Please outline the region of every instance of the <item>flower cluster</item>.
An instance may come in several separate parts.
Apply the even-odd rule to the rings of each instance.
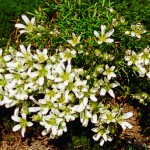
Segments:
[[[102,104],[100,104],[97,109],[99,109],[99,110],[101,113],[98,118],[96,115],[92,120],[91,118],[91,121],[93,124],[94,122],[96,127],[95,127],[91,130],[96,133],[98,133],[93,136],[94,141],[95,140],[96,141],[100,139],[100,144],[101,146],[105,143],[103,142],[112,141],[112,137],[109,135],[111,132],[113,128],[112,129],[111,123],[117,123],[121,125],[124,131],[127,127],[130,129],[132,128],[132,125],[129,123],[123,120],[130,118],[131,116],[132,118],[133,113],[131,112],[129,112],[121,116],[120,117],[121,110],[116,107],[111,111],[107,108],[111,107],[108,105],[104,107],[104,105]]]
[[[99,80],[95,86],[90,88],[88,84],[88,80],[84,79],[84,70],[80,68],[73,68],[71,61],[76,55],[76,51],[74,50],[67,49],[51,56],[48,53],[48,49],[38,50],[40,49],[32,50],[30,44],[26,49],[24,45],[20,45],[20,51],[14,51],[14,49],[10,48],[9,51],[11,55],[7,55],[3,57],[3,66],[6,66],[5,70],[2,71],[0,75],[1,80],[0,85],[2,98],[0,102],[0,105],[5,105],[6,108],[17,106],[12,117],[13,120],[20,123],[13,127],[13,131],[18,131],[21,127],[21,133],[24,138],[24,136],[26,127],[29,126],[29,127],[33,125],[33,123],[27,120],[30,116],[33,121],[39,122],[39,124],[45,128],[42,133],[42,135],[50,134],[50,138],[55,138],[61,135],[67,131],[66,123],[75,120],[80,114],[80,119],[83,126],[87,126],[89,121],[90,121],[98,126],[97,128],[92,130],[95,132],[100,128],[100,132],[103,127],[102,124],[118,123],[122,125],[123,129],[125,129],[125,125],[130,128],[130,126],[120,122],[118,122],[118,117],[120,117],[117,112],[110,112],[108,107],[105,108],[103,104],[98,102],[98,95],[104,96],[107,92],[113,97],[115,97],[114,93],[111,89],[117,86],[117,83],[109,83],[109,81],[112,77],[116,77],[116,74],[112,71],[116,68],[114,66],[110,67],[106,65],[104,70],[103,75],[106,76],[104,80]],[[101,144],[107,141],[105,135],[102,135],[104,140]],[[107,128],[106,132],[107,134],[110,132]],[[3,53],[1,48],[1,57]],[[97,140],[99,136],[93,139]],[[94,106],[96,103],[96,109]],[[99,105],[97,108],[97,103]],[[99,122],[101,124],[99,127]]]
[[[134,69],[138,72],[140,77],[144,77],[146,75],[149,79],[150,77],[150,49],[148,45],[141,53],[137,54],[135,51],[131,50],[126,51],[126,54],[125,59],[128,63],[127,62],[128,66],[134,65]]]
[[[45,135],[49,134],[52,139],[60,136],[65,132],[67,132],[67,123],[74,120],[79,117],[83,126],[87,127],[88,123],[91,122],[96,126],[91,130],[97,134],[92,137],[96,141],[100,139],[100,143],[101,147],[106,141],[112,141],[111,135],[117,124],[120,124],[124,130],[133,126],[124,120],[130,118],[133,114],[131,111],[123,115],[121,113],[122,108],[113,108],[109,105],[104,105],[101,100],[106,96],[114,99],[116,94],[113,89],[120,85],[115,79],[117,79],[116,66],[111,63],[102,64],[100,61],[93,67],[91,71],[79,67],[76,63],[77,57],[80,57],[81,51],[75,47],[80,44],[81,36],[78,36],[72,33],[72,40],[66,40],[71,46],[71,48],[60,46],[60,45],[53,49],[53,52],[47,48],[40,49],[36,48],[30,44],[26,47],[23,43],[19,46],[19,50],[10,46],[6,53],[0,48],[0,106],[4,105],[6,108],[15,107],[14,114],[10,117],[19,124],[13,126],[13,132],[21,129],[21,133],[24,138],[26,127],[30,127],[33,126],[33,122],[38,122],[44,129],[41,135]],[[149,46],[143,52],[138,55],[132,51],[125,58],[129,65],[133,64],[140,68],[141,75],[146,74],[149,78],[148,65],[150,64],[149,57]],[[38,27],[39,31],[36,35],[41,36],[40,32],[48,31],[44,27],[36,24],[34,16],[30,21],[24,14],[22,17],[26,25],[18,23],[15,26],[20,29],[20,34],[32,34]],[[115,40],[109,37],[114,33],[114,29],[109,30],[111,31],[105,33],[106,27],[105,25],[101,25],[101,33],[99,34],[96,30],[92,33],[97,37],[97,44],[108,43],[113,43]],[[95,50],[94,55],[105,61],[114,61],[114,55],[106,53],[103,54]],[[51,34],[59,35],[60,33],[55,29],[48,34]],[[141,72],[145,65],[146,72]],[[83,57],[85,55],[82,50]]]

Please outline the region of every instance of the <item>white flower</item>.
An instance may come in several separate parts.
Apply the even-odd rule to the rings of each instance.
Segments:
[[[81,92],[81,91],[74,94],[78,97],[79,95],[79,97],[82,96],[83,96],[82,101],[83,102],[80,102],[79,106],[77,111],[80,112],[82,112],[84,110],[88,103],[89,99],[94,102],[98,101],[97,100],[96,95],[96,93],[98,89],[96,88],[92,88],[87,92]],[[86,86],[87,88],[84,90],[88,90],[88,88],[90,87]]]
[[[65,68],[64,63],[59,63],[55,69],[55,70],[58,74],[58,78],[57,76],[54,80],[54,82],[63,82],[63,85],[66,86],[67,86],[69,82],[72,82],[75,76],[75,74],[76,73],[72,72],[72,68],[71,64],[68,64]]]
[[[106,63],[105,68],[105,72],[104,70],[103,75],[106,75],[108,80],[109,80],[113,77],[116,77],[116,74],[114,72],[115,66],[113,66],[109,68],[109,67]]]
[[[139,61],[139,56],[133,51],[132,50],[132,54],[128,56],[125,56],[125,60],[128,61],[128,66],[131,66],[133,64],[138,65],[141,61],[140,59]]]
[[[132,37],[136,36],[137,38],[141,38],[141,34],[147,33],[146,32],[146,31],[141,23],[137,23],[136,25],[131,25],[131,27],[132,31],[130,32],[131,31],[126,31],[125,34],[131,34]]]
[[[5,74],[5,78],[7,82],[6,86],[5,84],[5,89],[9,94],[9,98],[15,99],[16,97],[16,100],[24,100],[28,99],[28,95],[27,91],[24,90],[24,86],[22,85],[24,85],[24,81],[22,80],[20,75],[16,74]]]
[[[90,98],[90,103],[91,101],[95,102],[97,101],[96,94],[96,93],[98,89],[96,88],[91,88],[89,91],[89,87],[90,86],[86,85],[86,82],[84,81],[86,81],[85,79],[82,83],[81,81],[81,85],[78,87],[75,86],[75,88],[73,90],[77,98],[81,98],[79,99],[81,100],[77,111],[80,112],[82,112],[84,110],[88,103],[88,102]],[[86,86],[82,86],[82,84],[85,84],[85,85]]]
[[[108,135],[110,132],[110,131],[101,125],[98,127],[96,127],[92,129],[92,131],[98,133],[94,135],[93,138],[96,142],[97,141],[101,138],[100,143],[101,146],[103,146],[104,142],[111,141],[112,141],[112,138]]]
[[[71,105],[64,106],[64,104],[61,108],[63,111],[60,113],[59,111],[59,115],[60,115],[67,120],[65,121],[67,122],[75,120],[76,116],[74,115],[76,111],[73,110],[71,106]]]
[[[115,95],[112,89],[113,88],[117,87],[118,85],[118,83],[109,83],[109,80],[106,78],[104,78],[104,81],[102,80],[99,81],[99,83],[102,87],[100,91],[100,95],[103,96],[106,94],[107,91],[109,93],[111,97],[115,98]]]
[[[115,29],[111,29],[109,32],[105,33],[106,26],[105,25],[101,25],[101,35],[98,35],[100,34],[96,31],[94,31],[94,34],[98,39],[97,43],[100,44],[104,43],[102,42],[110,43],[114,42],[114,40],[110,38],[109,37],[113,34],[114,30]]]
[[[45,77],[48,79],[53,80],[54,78],[51,74],[51,70],[50,70],[52,66],[49,64],[47,64],[44,68],[43,65],[39,64],[34,64],[33,67],[37,69],[37,71],[31,72],[31,70],[28,70],[28,74],[31,78],[35,78],[38,77],[37,82],[41,87],[44,83],[45,79]]]
[[[88,92],[89,88],[89,86],[87,84],[87,80],[84,80],[82,81],[78,79],[78,80],[75,81],[75,86],[72,90],[76,96],[78,99],[79,97],[79,99],[84,97],[84,93],[87,92]]]
[[[140,56],[140,58],[138,59],[142,60],[145,65],[148,65],[150,62],[150,49],[147,45],[147,48],[144,49],[143,52],[142,52],[137,56]]]
[[[48,89],[45,90],[45,95],[44,99],[49,99],[53,104],[56,100],[57,102],[57,99],[61,97],[62,91],[55,88],[55,89],[50,90]]]
[[[144,29],[141,23],[137,23],[136,25],[131,25],[131,30],[132,28],[131,35],[132,37],[135,36],[138,38],[141,38],[141,34],[143,34],[147,31],[145,30]]]
[[[16,52],[16,56],[19,57],[23,58],[27,61],[32,61],[32,54],[30,49],[31,47],[31,45],[28,45],[27,50],[24,45],[20,45],[20,48],[21,52],[16,51],[18,52]]]
[[[49,111],[50,109],[52,113],[54,111],[55,111],[56,106],[57,108],[57,103],[53,104],[50,99],[46,98],[42,99],[38,99],[38,101],[36,100],[35,99],[33,96],[28,97],[36,104],[39,105],[34,107],[29,107],[29,112],[39,112],[44,115],[46,115]]]
[[[32,57],[40,63],[41,63],[45,62],[48,58],[48,54],[47,56],[48,50],[47,49],[43,49],[43,51],[40,51],[38,48],[36,51],[37,54],[36,54]]]
[[[27,66],[25,64],[25,60],[21,58],[17,58],[15,59],[10,62],[6,63],[7,69],[8,70],[11,72],[11,71],[20,72],[18,73],[24,72],[27,68]]]
[[[19,123],[20,124],[18,124],[13,127],[13,131],[17,131],[17,130],[21,129],[21,133],[22,137],[24,137],[25,131],[27,126],[30,127],[34,124],[31,122],[27,122],[26,118],[26,114],[24,113],[20,114],[22,115],[22,118],[18,116],[19,114],[19,108],[16,108],[14,112],[14,114],[15,115],[11,116],[12,120],[13,120]]]
[[[58,133],[58,131],[60,123],[64,120],[58,116],[54,115],[55,114],[51,114],[49,115],[43,116],[43,120],[39,123],[46,128],[42,133],[42,135],[45,135],[51,132],[53,136],[56,136]]]
[[[146,70],[143,66],[139,65],[137,66],[137,70],[138,72],[140,77],[144,77],[146,73]]]
[[[57,132],[57,136],[60,136],[64,133],[62,132],[67,132],[67,129],[66,122],[61,122],[60,125],[61,129],[60,127]]]
[[[61,57],[63,62],[65,62],[67,60],[69,64],[71,61],[71,59],[76,57],[76,51],[75,50],[71,50],[67,48],[65,51],[59,53],[60,57]]]
[[[115,118],[117,114],[116,112],[111,112],[108,110],[103,110],[103,111],[100,116],[100,119],[104,122],[108,124],[112,122],[116,122],[116,119]]]
[[[80,43],[81,36],[79,36],[77,37],[73,32],[72,35],[73,39],[71,40],[67,40],[67,42],[73,46],[73,47],[78,44]]]
[[[80,113],[80,120],[82,124],[82,126],[87,127],[89,120],[92,116],[91,112],[88,110],[86,109]]]
[[[26,24],[26,25],[19,23],[15,24],[15,27],[23,30],[20,30],[20,34],[22,34],[26,32],[28,33],[33,31],[35,22],[35,17],[32,18],[31,21],[29,20],[27,16],[23,14],[24,15],[21,15],[22,18]]]
[[[130,129],[132,128],[132,125],[129,123],[123,120],[126,119],[127,119],[133,116],[133,113],[131,112],[129,112],[121,116],[116,119],[119,124],[120,124],[124,131],[127,127]]]

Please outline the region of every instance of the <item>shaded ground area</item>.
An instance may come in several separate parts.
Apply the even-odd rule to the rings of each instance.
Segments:
[[[127,103],[123,103],[125,104],[119,104],[120,106],[124,108],[124,113],[127,112],[132,111],[135,115],[127,121],[132,124],[133,128],[132,129],[128,129],[122,132],[121,127],[120,130],[121,132],[117,134],[112,143],[106,143],[102,148],[98,146],[98,143],[96,143],[90,139],[93,143],[89,142],[86,138],[81,144],[81,139],[84,138],[78,135],[78,139],[75,140],[77,141],[73,141],[73,137],[70,136],[70,132],[65,134],[57,140],[50,140],[48,136],[44,137],[41,134],[41,129],[28,129],[26,133],[26,137],[22,138],[20,134],[20,131],[16,132],[12,132],[12,121],[6,116],[2,118],[6,118],[1,122],[0,129],[1,135],[0,146],[0,150],[92,150],[90,149],[97,150],[110,150],[108,149],[124,150],[129,149],[131,146],[134,149],[138,150],[142,150],[146,149],[147,146],[147,150],[150,149],[150,140],[149,127],[147,124],[146,120],[148,120],[148,118],[149,110],[144,110],[146,114],[145,114],[144,118],[140,118],[141,111],[138,107],[137,105],[136,108],[135,108]],[[81,136],[81,131],[85,131],[87,134],[87,129],[81,127],[81,126],[78,122],[78,127],[77,124],[70,127],[68,127],[68,129],[73,128],[70,130],[73,130],[72,135],[77,136],[73,134],[79,132]],[[144,131],[144,130],[146,129],[146,135]],[[90,147],[89,145],[85,144],[90,144]],[[145,127],[148,126],[147,128]]]

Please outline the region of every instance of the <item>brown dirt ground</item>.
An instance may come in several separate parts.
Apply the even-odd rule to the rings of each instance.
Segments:
[[[39,131],[38,131],[31,136],[31,137],[29,136],[23,139],[22,139],[19,130],[18,132],[14,132],[12,131],[12,127],[10,127],[9,123],[2,123],[4,124],[0,125],[0,150],[60,150],[60,148],[53,145],[52,142],[50,144],[48,137],[42,137]],[[142,149],[144,150],[144,145],[145,143],[148,147],[149,150],[150,148],[150,136],[144,136],[144,134],[142,134],[142,129],[140,125],[139,124],[139,117],[138,117],[140,112],[137,106],[136,110],[133,106],[132,106],[127,103],[125,103],[120,107],[123,107],[125,109],[122,111],[127,112],[132,111],[134,114],[134,116],[127,121],[133,125],[133,127],[132,129],[128,129],[122,132],[120,136],[121,141],[122,140],[126,140],[128,144],[133,146],[134,148],[138,150]],[[123,144],[121,150],[125,150],[124,147],[124,145]]]

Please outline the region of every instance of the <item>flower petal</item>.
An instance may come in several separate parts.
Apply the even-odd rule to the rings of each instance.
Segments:
[[[42,131],[42,135],[44,136],[48,134],[50,132],[46,130],[48,129],[46,129]]]
[[[111,97],[115,98],[115,95],[112,89],[109,89],[108,94],[109,92],[110,96],[113,96]]]
[[[112,83],[111,86],[112,84],[112,88],[114,88],[118,86],[118,83]]]
[[[96,122],[97,124],[97,116],[98,115],[94,114],[91,119],[91,122],[95,124]]]
[[[31,44],[29,44],[27,48],[27,52],[30,53],[31,51],[30,52]]]
[[[145,74],[149,77],[147,78],[150,78],[150,72],[149,72]]]
[[[21,133],[22,137],[24,137],[25,132],[26,128],[22,128]]]
[[[52,134],[55,135],[57,134],[57,127],[53,126],[52,129]]]
[[[130,123],[126,122],[122,122],[120,125],[122,126],[123,130],[125,130],[127,126],[130,130],[132,127],[132,125]]]
[[[101,25],[101,35],[105,35],[105,31],[106,27],[105,25]]]
[[[107,43],[111,43],[114,42],[114,39],[108,38],[104,41]]]
[[[22,127],[20,126],[22,125],[18,124],[14,126],[13,129],[14,132],[20,129]]]
[[[133,112],[129,112],[127,113],[122,116],[124,118],[122,119],[127,119],[133,116]]]
[[[66,72],[70,73],[71,71],[71,64],[68,64],[66,68]]]
[[[32,26],[35,22],[35,18],[34,16],[31,20],[31,21]]]
[[[11,60],[11,55],[7,55],[2,57],[5,59],[3,60],[7,61]]]
[[[98,141],[101,136],[100,134],[97,134],[93,136],[93,139],[96,141]]]
[[[84,106],[86,106],[88,102],[88,98],[86,96],[85,98],[84,96],[83,101]]]
[[[94,34],[96,37],[99,37],[99,34],[95,29]]]
[[[24,45],[20,45],[21,52],[25,54],[26,53],[26,49]]]
[[[19,28],[26,28],[26,26],[22,24],[18,23],[14,25],[16,26],[14,27]]]
[[[98,44],[102,44],[104,42],[100,41],[97,41]]]
[[[98,132],[100,130],[97,128],[92,128],[91,130],[94,132]]]
[[[58,65],[56,69],[57,73],[60,75],[62,75],[64,72],[60,65]]]
[[[11,119],[17,122],[20,122],[21,120],[21,118],[17,116],[11,116]]]
[[[44,77],[40,77],[38,80],[39,85],[42,86],[44,83]]]
[[[48,51],[46,48],[44,49],[43,50],[43,54],[46,55],[47,55]]]
[[[104,139],[101,139],[100,141],[100,145],[103,146],[104,144]]]
[[[18,116],[19,112],[19,107],[17,107],[14,112],[14,116]]]
[[[103,96],[106,94],[106,89],[102,88],[100,91],[100,95]]]
[[[91,96],[90,94],[90,99],[95,102],[96,100],[97,102],[97,99],[93,93]]]
[[[30,24],[30,21],[27,16],[23,14],[24,15],[21,15],[22,18],[26,24]]]
[[[29,107],[29,112],[36,112],[41,110],[41,108],[39,107]]]
[[[114,31],[114,29],[111,30],[105,34],[106,38],[110,37],[113,33]]]
[[[33,123],[32,122],[28,122],[27,125],[29,127],[33,126]]]
[[[78,108],[77,111],[78,112],[82,112],[84,110],[85,106],[81,103]]]
[[[107,141],[107,136],[105,132],[103,135],[104,140]]]
[[[28,31],[25,30],[21,30],[20,32],[19,30],[20,34],[22,34]]]

